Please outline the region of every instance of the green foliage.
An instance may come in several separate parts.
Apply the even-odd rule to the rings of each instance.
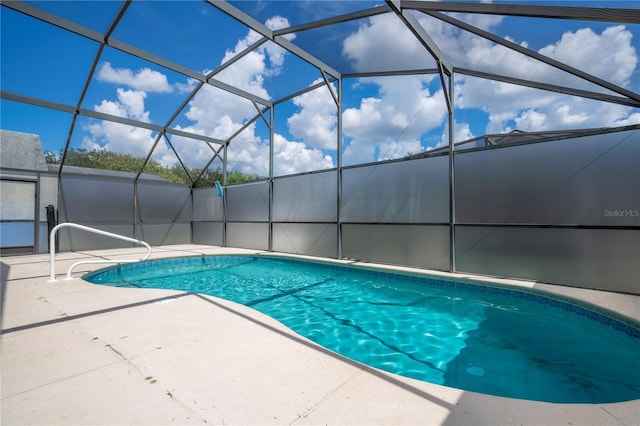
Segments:
[[[46,151],[45,153],[44,151],[45,160],[47,164],[60,164],[60,157],[58,156],[54,153]]]
[[[83,148],[69,150],[65,159],[65,166],[72,166],[137,173],[144,163],[144,159],[130,155],[103,150],[88,150]],[[143,170],[144,174],[151,174],[159,176],[170,182],[191,185],[191,179],[197,179],[202,170],[195,168],[188,169],[188,174],[178,162],[171,167],[165,166],[154,160],[149,160]],[[213,170],[206,169],[194,187],[213,187],[216,181],[223,181],[223,172],[219,169]],[[227,183],[237,183],[250,182],[258,179],[258,175],[249,175],[234,171],[230,171],[227,177]],[[57,155],[51,152],[45,152],[45,159],[48,164],[61,164],[62,152]]]

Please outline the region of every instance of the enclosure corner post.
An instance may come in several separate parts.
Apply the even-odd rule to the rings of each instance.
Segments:
[[[454,98],[453,94],[454,88],[454,74],[451,74],[448,79],[448,89],[450,96],[450,103],[448,113],[448,130],[449,146],[448,150],[449,162],[449,234],[450,245],[449,247],[450,269],[451,274],[456,272],[456,260],[455,237],[456,216],[455,197],[455,165],[454,156],[455,152],[454,137]]]

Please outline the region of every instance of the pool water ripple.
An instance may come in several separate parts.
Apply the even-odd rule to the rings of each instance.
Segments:
[[[216,296],[249,306],[278,320],[296,332],[335,352],[377,368],[425,381],[488,394],[543,401],[574,403],[599,403],[640,399],[640,370],[637,359],[640,354],[640,331],[637,324],[590,310],[585,307],[532,292],[466,283],[429,279],[279,258],[234,256],[201,257],[153,261],[110,268],[83,277],[92,283],[126,287],[167,288]]]

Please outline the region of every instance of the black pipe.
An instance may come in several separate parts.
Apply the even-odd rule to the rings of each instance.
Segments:
[[[50,238],[51,232],[53,228],[57,225],[57,221],[55,207],[51,204],[46,206],[46,211],[48,230],[47,236],[48,242],[48,247],[51,251],[50,243],[51,245]],[[57,253],[58,249],[58,243],[56,240],[56,245],[55,250]]]

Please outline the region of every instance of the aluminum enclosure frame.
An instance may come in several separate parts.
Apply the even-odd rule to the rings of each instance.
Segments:
[[[387,0],[384,5],[361,11],[305,23],[277,30],[271,30],[226,0],[206,0],[206,4],[216,11],[227,15],[259,34],[260,38],[221,66],[205,75],[164,58],[113,38],[113,34],[132,2],[125,0],[103,34],[50,13],[23,1],[5,1],[2,6],[70,32],[98,44],[98,49],[77,102],[73,106],[11,92],[0,91],[0,99],[71,113],[72,119],[65,144],[61,166],[58,172],[59,188],[62,182],[66,155],[69,149],[78,117],[88,117],[148,129],[157,133],[154,143],[133,181],[132,205],[137,206],[139,202],[137,187],[144,169],[156,146],[164,140],[174,152],[183,169],[187,170],[168,136],[174,135],[191,139],[207,145],[211,156],[199,176],[189,176],[192,191],[206,170],[217,158],[222,161],[225,180],[227,173],[227,150],[241,132],[257,120],[263,120],[268,127],[270,136],[269,175],[266,181],[268,208],[266,220],[255,221],[256,225],[266,223],[268,230],[266,249],[273,250],[274,216],[273,206],[274,182],[281,178],[274,175],[274,107],[295,97],[326,86],[336,102],[337,124],[337,162],[335,183],[336,215],[336,251],[338,259],[343,257],[342,234],[343,171],[349,169],[343,165],[343,152],[342,127],[344,79],[370,76],[420,74],[438,74],[447,106],[448,126],[448,145],[444,154],[448,156],[449,217],[449,271],[456,271],[456,186],[456,159],[459,146],[453,142],[453,125],[455,121],[454,95],[454,82],[457,75],[471,76],[636,108],[640,108],[640,94],[529,49],[451,16],[446,13],[457,12],[526,17],[640,24],[640,10],[634,9],[539,6],[531,4],[516,5],[454,2]],[[347,73],[333,67],[286,39],[287,34],[320,28],[383,14],[393,15],[413,34],[424,49],[424,54],[433,58],[438,66],[434,69],[392,71],[375,73]],[[106,46],[196,80],[197,84],[167,121],[162,124],[155,124],[98,112],[82,108],[87,91]],[[471,69],[456,67],[417,20],[414,14],[424,14],[569,74],[600,88],[607,93],[565,87],[542,81],[533,81]],[[267,42],[272,42],[309,64],[323,77],[323,82],[275,100],[267,99],[215,79],[216,74],[238,61]],[[204,86],[211,86],[253,102],[257,113],[228,138],[223,140],[173,128],[176,119]],[[226,196],[223,201],[222,236],[223,244],[228,244],[226,228],[243,222],[230,221]],[[227,194],[231,191],[243,191],[239,188],[227,187]],[[58,204],[62,203],[62,197],[58,196]]]
[[[68,150],[77,116],[85,116],[145,128],[158,132],[155,143],[139,172],[138,178],[159,140],[168,133],[202,141],[210,145],[212,152],[210,163],[220,154],[209,144],[228,145],[238,133],[223,141],[171,128],[172,123],[204,84],[211,85],[262,105],[269,109],[287,98],[273,101],[258,97],[250,93],[214,79],[214,75],[270,40],[317,68],[324,78],[327,72],[342,85],[342,73],[289,42],[283,36],[292,32],[308,30],[386,13],[395,13],[403,24],[418,38],[425,48],[425,54],[432,55],[439,65],[438,71],[445,93],[451,93],[444,77],[458,73],[541,89],[636,107],[640,107],[640,95],[540,54],[444,14],[443,12],[460,12],[541,18],[584,20],[605,22],[640,23],[640,9],[563,7],[528,5],[513,5],[393,0],[387,0],[387,5],[275,31],[269,29],[225,0],[207,0],[208,4],[261,34],[263,38],[247,48],[216,70],[204,75],[115,39],[111,36],[132,2],[125,0],[106,31],[102,34],[42,10],[22,1],[6,1],[1,5],[99,43],[99,48],[76,106],[65,105],[5,91],[0,92],[0,98],[32,105],[73,113],[73,118],[64,150],[65,155]],[[105,46],[111,47],[194,79],[199,83],[165,124],[161,126],[83,109],[81,105]],[[615,96],[554,86],[544,82],[536,82],[454,67],[408,11],[417,11],[429,15],[576,76],[620,95]],[[451,94],[446,95],[448,108],[452,111]],[[341,106],[338,102],[338,116],[342,113]],[[402,75],[404,72],[390,73],[386,75]],[[366,74],[349,74],[351,78]],[[258,108],[258,115],[264,114]]]

